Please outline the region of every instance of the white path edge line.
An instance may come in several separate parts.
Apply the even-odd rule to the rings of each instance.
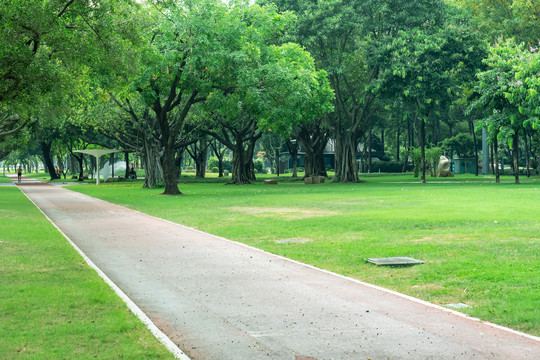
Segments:
[[[67,240],[70,244],[83,258],[89,266],[95,270],[98,274],[113,290],[124,302],[128,307],[147,327],[151,332],[177,359],[184,360],[191,360],[167,335],[163,333],[141,309],[94,263],[82,251],[33,201],[33,200],[29,198],[27,194],[19,187],[19,189],[34,205],[45,217]]]
[[[343,279],[368,287],[382,291],[423,305],[432,308],[440,310],[477,323],[481,324],[520,336],[527,338],[534,341],[540,342],[540,337],[535,336],[493,323],[485,321],[451,309],[438,305],[398,292],[382,287],[368,283],[323,269],[295,260],[271,253],[255,247],[202,231],[185,225],[180,224],[132,209],[97,198],[69,189],[63,188],[85,197],[96,200],[115,206],[124,208],[146,216],[148,216],[164,222],[203,234],[243,247],[272,256],[279,259],[293,263]]]

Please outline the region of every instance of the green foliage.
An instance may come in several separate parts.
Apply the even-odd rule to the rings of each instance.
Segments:
[[[411,103],[415,104],[420,115],[424,119],[439,106],[444,103],[451,103],[459,92],[459,87],[465,82],[473,80],[475,71],[483,66],[481,62],[486,52],[485,46],[478,36],[469,30],[463,20],[456,16],[448,19],[444,26],[427,25],[407,31],[400,31],[396,37],[389,39],[372,52],[378,55],[369,60],[381,66],[381,75],[377,81],[373,83],[373,90],[383,90],[391,94],[400,94]]]
[[[428,163],[430,172],[432,177],[434,177],[436,173],[435,171],[438,165],[438,163],[442,154],[442,148],[438,147],[433,147],[425,149],[425,154],[426,162]]]
[[[68,1],[52,0],[48,1],[32,0],[0,0],[0,31],[3,35],[0,39],[0,105],[6,105],[13,113],[30,114],[37,109],[26,106],[30,102],[34,105],[40,103],[46,104],[67,92],[73,92],[80,84],[80,80],[91,67],[95,76],[123,73],[124,77],[136,63],[132,56],[136,50],[138,13],[138,4],[122,0],[105,0],[95,4],[82,1]],[[116,83],[122,82],[122,78],[117,78]]]
[[[258,172],[256,173],[264,173],[265,171],[264,164],[262,160],[258,159],[253,162],[255,170]]]
[[[482,31],[491,43],[512,38],[519,42],[524,42],[536,47],[540,38],[540,2],[533,0],[501,0],[497,1],[485,0],[451,0],[451,2],[456,4],[470,13],[474,19],[475,26]]]
[[[401,161],[373,161],[371,166],[372,172],[395,173],[401,173],[403,169],[403,162]],[[409,171],[413,169],[413,167],[412,166],[407,164],[406,169],[404,170]]]
[[[442,147],[447,151],[451,151],[455,152],[458,156],[463,157],[471,156],[474,153],[475,147],[474,141],[472,135],[465,133],[461,133],[453,137],[445,139],[442,143]]]
[[[215,157],[210,157],[208,161],[208,167],[211,168],[218,168],[219,166],[218,159]],[[223,170],[232,171],[232,164],[230,160],[228,160],[224,159],[222,163],[223,167]]]
[[[485,61],[488,69],[478,74],[476,90],[479,95],[470,105],[469,112],[474,109],[482,111],[483,117],[476,127],[486,127],[492,135],[497,134],[501,138],[508,138],[517,131],[526,128],[536,129],[540,124],[540,82],[539,78],[540,72],[540,56],[537,48],[528,48],[523,44],[517,45],[511,40],[491,47],[489,56]]]

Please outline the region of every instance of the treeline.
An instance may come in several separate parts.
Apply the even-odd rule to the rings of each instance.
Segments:
[[[358,171],[372,171],[374,149],[406,170],[416,150],[420,154],[419,173],[424,183],[427,166],[426,149],[441,147],[448,155],[477,156],[482,129],[489,135],[491,165],[499,163],[501,149],[510,153],[517,183],[520,166],[537,167],[540,155],[539,106],[540,81],[538,5],[514,1],[498,2],[496,11],[487,11],[494,5],[487,1],[393,0],[270,1],[225,3],[217,0],[131,2],[112,0],[90,3],[56,0],[47,2],[2,0],[0,11],[2,32],[0,66],[0,158],[15,150],[40,153],[52,177],[56,176],[51,154],[69,154],[83,167],[83,155],[73,151],[96,146],[114,147],[139,154],[145,166],[145,187],[164,184],[165,194],[180,194],[177,183],[184,155],[194,159],[196,173],[203,177],[209,152],[218,160],[218,171],[226,150],[232,154],[231,183],[244,185],[255,179],[254,156],[262,149],[269,161],[276,163],[285,148],[294,161],[301,147],[306,176],[326,174],[323,152],[330,142],[333,146],[335,181],[358,182]],[[362,158],[363,169],[358,169],[358,157]]]

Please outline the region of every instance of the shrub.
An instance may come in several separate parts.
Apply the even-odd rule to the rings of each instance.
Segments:
[[[213,168],[215,167],[219,169],[219,162],[217,158],[218,157],[210,157],[208,161],[208,168],[212,169]],[[223,170],[226,170],[230,172],[232,171],[232,163],[230,160],[226,160],[224,159],[222,163],[223,165]]]
[[[396,173],[398,173],[402,172],[403,166],[403,162],[401,161],[373,161],[371,166],[372,172]],[[404,170],[409,171],[413,169],[413,167],[411,164],[407,164],[406,169]]]
[[[256,171],[256,173],[263,173],[264,164],[262,160],[258,159],[254,161],[254,168]]]
[[[218,167],[212,167],[211,170],[212,173],[218,173],[219,171]]]

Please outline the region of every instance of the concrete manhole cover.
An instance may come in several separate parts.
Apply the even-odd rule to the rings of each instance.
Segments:
[[[423,264],[424,262],[419,260],[408,257],[388,257],[386,258],[369,258],[366,260],[370,263],[380,266],[399,266],[410,265]]]

